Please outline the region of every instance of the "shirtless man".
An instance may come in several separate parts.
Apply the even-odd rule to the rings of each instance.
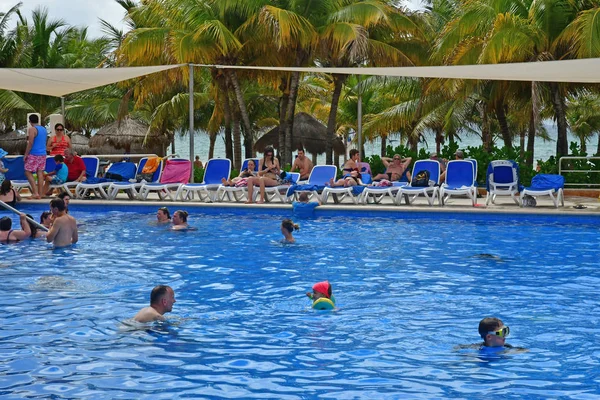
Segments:
[[[313,168],[312,162],[305,156],[305,152],[303,148],[298,148],[298,155],[293,164],[290,172],[294,172],[298,170],[300,174],[300,180],[308,180],[311,172]]]
[[[134,320],[141,323],[151,322],[158,320],[163,321],[166,319],[163,315],[167,312],[171,312],[173,306],[176,301],[174,291],[170,286],[160,285],[153,288],[150,299],[150,306],[142,309],[135,315]]]
[[[50,201],[50,207],[54,219],[52,227],[46,236],[47,242],[52,242],[55,247],[65,247],[78,242],[78,233],[76,219],[66,213],[65,203],[61,198],[56,198]]]
[[[387,168],[385,173],[376,175],[372,180],[377,180],[386,179],[390,181],[399,181],[412,161],[412,157],[408,157],[403,160],[400,155],[396,154],[392,158],[386,157],[382,157],[383,164]],[[407,177],[410,182],[410,174],[411,173],[407,172]]]

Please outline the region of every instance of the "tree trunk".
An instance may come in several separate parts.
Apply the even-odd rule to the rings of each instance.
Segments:
[[[508,125],[506,114],[504,108],[504,101],[501,100],[495,103],[495,111],[496,115],[500,128],[502,138],[504,142],[504,146],[508,148],[508,149],[512,149],[512,140],[510,132]]]
[[[520,158],[523,159],[525,151],[525,141],[526,131],[524,130],[523,129],[520,133]]]
[[[280,89],[282,93],[279,104],[279,115],[278,148],[279,158],[283,160],[285,157],[285,147],[287,126],[286,112],[288,107],[289,99],[289,90],[288,85],[289,81],[286,77],[282,77],[282,81],[280,85]]]
[[[209,160],[213,158],[214,158],[214,149],[216,141],[217,133],[215,132],[209,134],[209,147],[208,158]]]
[[[326,165],[333,165],[333,142],[336,129],[336,122],[337,112],[339,101],[344,83],[348,76],[340,74],[333,74],[334,86],[327,128],[326,153]]]
[[[220,79],[220,84],[223,106],[224,115],[224,119],[225,151],[225,157],[230,160],[233,158],[233,151],[231,135],[232,123],[232,111],[231,104],[229,97],[229,83],[230,83],[228,79]]]
[[[443,130],[440,126],[440,128],[436,129],[436,134],[435,138],[436,146],[436,152],[439,156],[441,149],[441,145],[443,144],[444,140]]]
[[[486,152],[491,152],[493,143],[492,137],[489,120],[489,115],[487,111],[486,104],[482,104],[481,110],[482,124],[482,136],[483,150]]]
[[[557,140],[556,155],[557,159],[568,154],[568,148],[567,127],[566,114],[564,100],[560,92],[560,86],[556,83],[550,83],[551,97],[558,129]]]
[[[312,161],[313,165],[317,165],[317,153],[312,153]]]
[[[252,136],[243,132],[244,152],[244,158],[254,158],[255,154],[253,150],[253,143]]]
[[[583,153],[587,153],[586,138],[583,136],[581,136],[580,139],[580,148]]]
[[[600,156],[600,132],[598,135],[598,140],[597,149],[596,156]]]
[[[233,127],[232,125],[233,133],[233,164],[235,169],[240,170],[242,165],[241,144],[241,137],[240,114],[239,109],[236,108],[232,114]]]
[[[385,157],[387,152],[386,153],[387,143],[387,137],[385,136],[381,136],[381,142],[380,153],[381,157]],[[365,157],[364,153],[360,153],[362,159],[363,158]]]
[[[418,148],[419,136],[415,135],[414,132],[414,126],[410,128],[410,133],[408,137],[408,143],[409,149],[413,152],[418,153]]]
[[[244,128],[247,133],[253,137],[253,133],[252,126],[250,122],[247,107],[235,71],[226,68],[226,72],[234,89],[235,95],[240,111]]]
[[[281,164],[283,165],[292,163],[292,155],[293,133],[293,126],[295,109],[299,84],[299,80],[300,72],[293,72],[291,76],[289,97],[286,112],[286,116],[285,149],[285,163]]]
[[[535,139],[536,133],[536,129],[535,116],[533,108],[532,109],[530,117],[528,134],[527,151],[526,165],[530,170],[533,169],[534,151]]]

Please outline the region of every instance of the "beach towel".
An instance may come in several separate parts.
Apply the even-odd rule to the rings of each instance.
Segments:
[[[152,174],[156,171],[160,164],[161,158],[159,157],[151,157],[149,158],[148,158],[141,172],[143,174]]]
[[[532,178],[531,185],[529,189],[538,190],[546,190],[553,189],[557,191],[564,187],[564,177],[560,175],[548,174],[538,174]]]
[[[189,182],[191,170],[191,162],[188,160],[167,160],[165,167],[159,183],[179,183],[186,184]]]

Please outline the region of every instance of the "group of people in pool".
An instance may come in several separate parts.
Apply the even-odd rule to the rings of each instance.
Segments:
[[[20,213],[19,216],[21,229],[13,229],[13,220],[8,216],[0,218],[0,243],[7,244],[23,241],[27,239],[45,238],[48,243],[53,243],[54,247],[64,247],[77,243],[78,239],[78,231],[76,219],[68,214],[68,208],[70,197],[68,193],[63,192],[50,201],[50,211],[45,211],[40,215],[39,224],[36,224],[33,217],[28,214]],[[44,226],[47,230],[43,229]]]
[[[170,229],[177,230],[187,230],[191,229],[187,221],[188,219],[188,212],[182,210],[178,210],[174,212],[172,217],[167,207],[162,207],[158,209],[156,215],[158,224],[172,224]]]
[[[141,309],[132,319],[140,323],[147,323],[157,321],[166,321],[164,314],[172,311],[173,306],[176,302],[174,290],[170,286],[164,285],[158,285],[152,289],[150,296],[150,305]],[[494,317],[485,317],[479,323],[478,332],[483,341],[475,346],[479,347],[502,348],[513,348],[510,344],[506,343],[506,338],[510,332],[510,328],[504,324],[501,319]],[[313,285],[312,292],[307,292],[305,295],[315,303],[322,299],[326,299],[330,300],[335,304],[333,293],[332,286],[327,280]]]

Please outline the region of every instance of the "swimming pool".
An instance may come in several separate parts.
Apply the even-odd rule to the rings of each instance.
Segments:
[[[1,280],[0,389],[1,398],[265,398],[288,399],[321,398],[362,398],[366,399],[419,398],[591,398],[600,395],[600,327],[600,271],[598,267],[598,217],[579,218],[508,215],[401,213],[386,219],[374,214],[319,212],[317,219],[301,221],[296,245],[280,245],[279,222],[290,213],[284,210],[260,213],[228,209],[193,210],[190,220],[197,232],[174,232],[152,224],[155,208],[120,208],[71,207],[81,224],[80,243],[73,249],[51,250],[42,241],[0,247]],[[156,283],[174,287],[177,300],[169,324],[149,330],[130,330],[121,324],[148,303],[149,292]],[[456,345],[478,343],[477,324],[482,317],[494,315],[511,327],[508,343],[527,348],[528,352],[503,354],[455,349]],[[340,308],[337,312],[314,312],[304,294],[316,281],[330,280]],[[37,217],[42,209],[31,206],[27,210]]]

